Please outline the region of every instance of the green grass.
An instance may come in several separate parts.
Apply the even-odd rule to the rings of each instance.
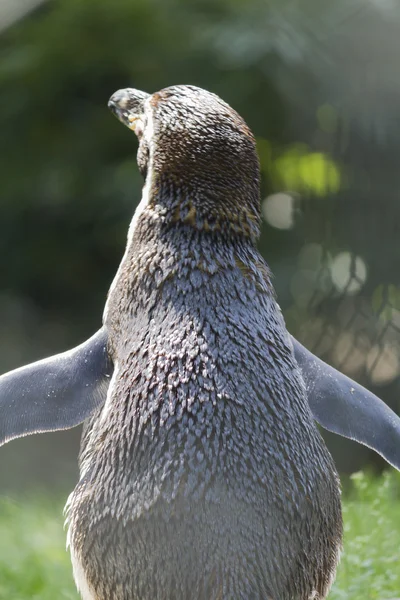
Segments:
[[[78,598],[73,581],[69,556],[66,551],[65,532],[63,528],[63,503],[58,500],[53,502],[43,496],[36,495],[14,500],[1,497],[0,504],[0,600],[77,600]]]
[[[344,549],[335,584],[330,595],[330,600],[367,600],[400,599],[400,474],[392,470],[379,479],[371,479],[360,473],[352,476],[350,489],[344,494],[343,503],[344,535]]]
[[[373,479],[361,474],[353,475],[344,495],[344,511],[345,531],[344,550],[336,581],[329,600],[367,600],[400,598],[400,474],[392,472],[379,479]],[[65,549],[65,534],[63,530],[62,501],[51,501],[43,495],[30,496],[14,500],[0,497],[0,600],[79,600],[72,578],[69,556]]]

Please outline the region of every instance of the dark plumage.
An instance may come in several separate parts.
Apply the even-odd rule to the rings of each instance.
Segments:
[[[274,292],[268,267],[256,249],[260,220],[258,162],[253,135],[239,115],[215,95],[191,86],[176,86],[151,95],[131,89],[118,91],[110,100],[110,109],[139,136],[138,166],[146,180],[141,201],[130,226],[126,251],[108,296],[101,330],[75,349],[0,376],[0,444],[24,435],[69,428],[85,421],[80,460],[80,481],[68,501],[69,538],[75,578],[84,600],[321,600],[326,597],[336,569],[342,534],[339,484],[334,465],[314,423],[372,447],[400,469],[400,419],[378,398],[310,353],[287,332]]]
[[[152,95],[141,105],[139,161],[147,172],[145,194],[131,226],[127,249],[108,298],[105,319],[115,372],[103,412],[88,425],[82,448],[82,477],[69,502],[70,540],[78,586],[82,570],[92,593],[83,597],[105,600],[213,599],[305,599],[326,596],[336,567],[342,531],[338,480],[332,460],[316,428],[307,402],[306,391],[271,283],[268,267],[255,247],[259,229],[259,170],[254,138],[241,117],[215,95],[191,86],[176,86]],[[113,108],[125,120],[118,107],[127,103],[120,91]]]

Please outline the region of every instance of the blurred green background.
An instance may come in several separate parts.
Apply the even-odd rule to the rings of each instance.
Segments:
[[[116,89],[130,86],[152,92],[172,84],[189,83],[204,87],[220,95],[244,116],[257,137],[263,177],[262,191],[264,223],[260,248],[274,272],[276,288],[290,331],[315,352],[374,391],[400,413],[400,296],[399,107],[400,5],[389,0],[103,0],[2,0],[0,7],[0,272],[0,372],[78,344],[99,328],[106,294],[123,253],[130,218],[141,196],[142,181],[135,164],[136,138],[107,111],[107,99]],[[35,486],[72,487],[75,480],[79,430],[23,439],[0,449],[0,493]],[[381,469],[381,459],[365,448],[329,435],[328,441],[341,472],[351,472],[362,466]]]

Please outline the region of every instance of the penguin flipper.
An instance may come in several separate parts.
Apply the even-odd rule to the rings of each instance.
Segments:
[[[321,360],[314,355],[295,339],[291,336],[294,349],[295,358],[301,370],[307,388],[309,405],[315,420],[324,428],[330,431],[363,444],[379,453],[389,463],[400,471],[400,418],[377,396]]]
[[[85,342],[71,350],[8,372],[0,377],[0,446],[12,439],[32,434],[67,429],[78,425],[90,417],[96,409],[104,403],[113,367],[107,352],[107,334],[104,327]]]

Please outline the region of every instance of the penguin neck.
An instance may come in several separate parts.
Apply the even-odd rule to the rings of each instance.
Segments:
[[[231,264],[232,256],[239,252],[249,256],[250,261],[257,255],[256,244],[258,236],[258,224],[245,209],[233,213],[229,211],[218,211],[212,208],[203,209],[201,195],[193,196],[163,198],[155,195],[143,206],[139,206],[132,220],[128,237],[127,253],[131,258],[130,262],[135,261],[141,270],[147,270],[168,256],[174,256],[174,262],[181,260],[186,263],[187,259],[197,257],[198,260],[189,260],[194,269],[205,260],[218,262],[219,266],[223,267],[225,262]]]
[[[218,184],[213,187],[204,182],[197,181],[195,185],[171,176],[157,176],[149,172],[143,190],[142,199],[135,213],[130,228],[130,238],[139,237],[144,241],[146,237],[154,238],[154,233],[161,235],[170,232],[174,232],[176,238],[179,231],[183,234],[191,229],[205,236],[209,235],[223,238],[227,243],[238,244],[247,242],[256,246],[260,233],[260,210],[259,191],[246,194],[245,190],[231,189],[218,189]]]
[[[220,278],[230,278],[234,271],[254,287],[255,292],[271,293],[269,270],[256,248],[258,222],[250,218],[245,211],[238,211],[236,219],[229,219],[227,213],[218,213],[213,221],[202,212],[200,202],[202,197],[198,194],[195,199],[178,197],[163,197],[153,194],[144,189],[143,196],[130,225],[126,250],[110,290],[104,313],[104,322],[108,324],[110,315],[129,311],[133,302],[148,307],[150,296],[158,301],[162,293],[171,285],[175,285],[178,280],[182,286],[184,281],[201,275],[202,287],[207,287],[208,283],[215,285]]]

